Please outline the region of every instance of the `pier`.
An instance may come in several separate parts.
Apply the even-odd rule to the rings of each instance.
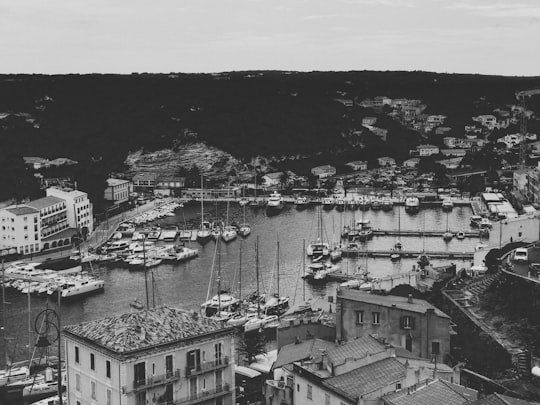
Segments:
[[[378,236],[398,236],[433,237],[442,237],[446,231],[440,231],[442,230],[434,231],[429,231],[399,230],[377,230],[373,229],[373,235]],[[465,237],[470,238],[479,238],[483,232],[479,231],[472,231],[463,231]],[[447,231],[455,235],[460,231],[454,231],[451,230]]]
[[[400,254],[402,258],[415,258],[423,254],[427,255],[431,258],[442,259],[463,259],[470,260],[474,258],[474,252],[465,252],[443,251],[421,251],[403,250],[399,251],[393,250],[370,250],[348,249],[344,249],[342,252],[343,257],[350,258],[356,258],[364,256],[373,257],[390,257],[391,254],[398,253]]]

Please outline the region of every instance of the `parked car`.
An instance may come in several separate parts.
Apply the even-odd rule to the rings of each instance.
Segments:
[[[513,262],[527,262],[528,260],[528,249],[526,248],[517,248],[514,252]]]

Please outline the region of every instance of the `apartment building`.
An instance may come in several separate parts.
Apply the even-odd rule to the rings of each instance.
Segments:
[[[17,253],[24,254],[28,254],[40,251],[41,247],[40,216],[38,210],[27,206],[13,206],[0,210],[0,249],[15,249]]]
[[[70,326],[64,328],[69,403],[73,405],[101,404],[106,405],[142,405],[157,403],[172,405],[189,404],[203,404],[230,405],[235,403],[234,392],[234,354],[233,339],[234,329],[225,327],[214,321],[201,317],[196,313],[163,306],[151,309],[128,313]]]
[[[107,181],[107,186],[104,192],[104,199],[112,202],[115,204],[119,204],[123,202],[128,201],[131,188],[131,183],[129,180],[110,178]]]
[[[69,227],[76,229],[84,234],[85,231],[88,235],[93,232],[93,207],[88,197],[87,193],[79,190],[64,190],[52,187],[47,189],[46,192],[47,196],[51,197],[55,197],[65,201],[67,215],[67,219]]]

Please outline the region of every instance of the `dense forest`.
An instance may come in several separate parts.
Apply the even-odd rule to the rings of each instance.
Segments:
[[[219,148],[246,162],[256,156],[285,156],[335,164],[350,159],[371,159],[386,153],[403,160],[407,155],[409,148],[421,141],[417,134],[384,117],[380,120],[389,131],[387,143],[366,132],[360,143],[351,139],[349,134],[360,127],[361,118],[374,112],[360,108],[348,108],[334,99],[339,98],[359,100],[380,95],[421,99],[428,105],[427,113],[448,115],[456,125],[466,122],[471,115],[489,111],[490,106],[515,102],[514,91],[540,86],[540,78],[529,78],[439,74],[423,72],[365,72],[234,72],[217,75],[199,74],[68,75],[58,76],[28,75],[0,75],[0,164],[3,169],[0,176],[0,200],[11,197],[33,196],[32,175],[25,172],[21,156],[38,156],[47,158],[66,157],[80,162],[78,173],[83,183],[96,177],[100,187],[109,171],[123,171],[123,162],[128,152],[140,149],[155,150],[197,140]],[[489,101],[478,105],[479,98]]]

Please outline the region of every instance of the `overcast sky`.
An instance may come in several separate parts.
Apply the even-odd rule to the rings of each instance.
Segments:
[[[67,73],[202,72],[260,69],[291,70],[426,70],[430,71],[514,75],[540,75],[540,0],[497,1],[493,0],[159,0],[0,0],[0,73]]]

